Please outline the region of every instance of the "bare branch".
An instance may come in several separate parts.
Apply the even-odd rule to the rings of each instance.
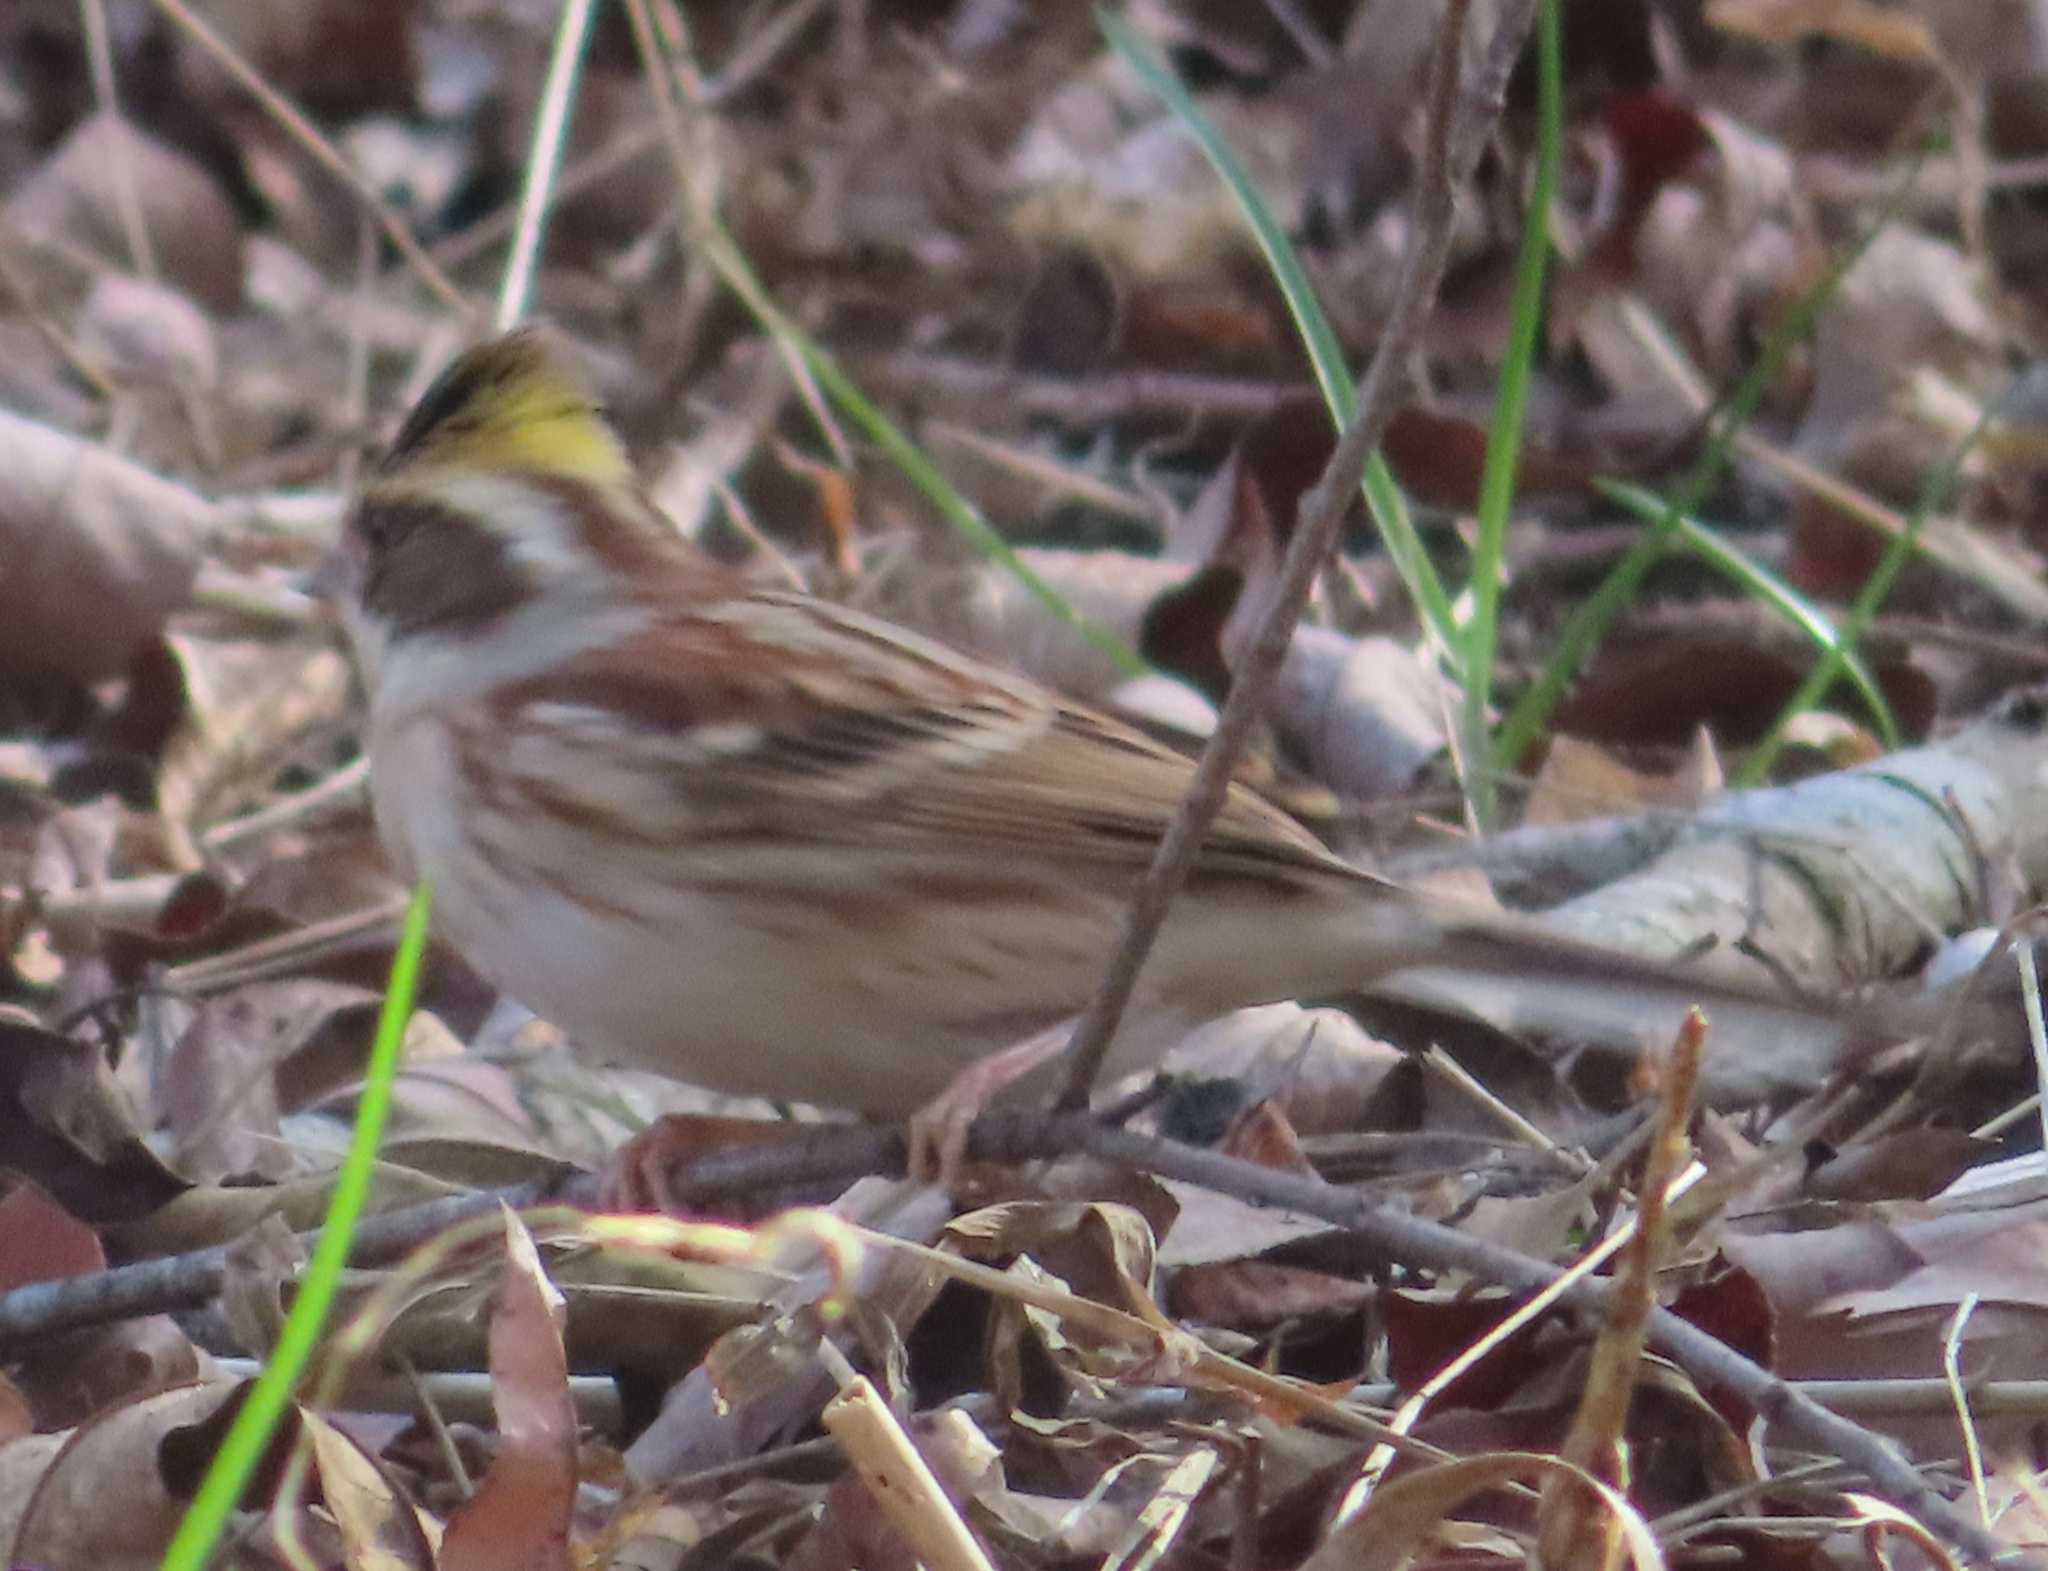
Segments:
[[[1466,119],[1482,122],[1457,131],[1459,70],[1469,0],[1455,0],[1446,7],[1432,61],[1427,129],[1411,236],[1387,327],[1358,390],[1356,417],[1342,433],[1323,473],[1301,500],[1298,523],[1280,569],[1276,588],[1178,810],[1133,898],[1121,944],[1069,1042],[1069,1067],[1057,1106],[1084,1106],[1150,950],[1221,804],[1252,728],[1262,713],[1311,589],[1333,547],[1349,504],[1358,493],[1369,456],[1384,436],[1430,313],[1447,258],[1456,190],[1469,175],[1504,90],[1507,72],[1533,17],[1535,0],[1517,0],[1503,11],[1499,30],[1490,42]]]

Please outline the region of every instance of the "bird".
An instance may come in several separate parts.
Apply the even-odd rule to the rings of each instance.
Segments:
[[[1192,761],[1127,722],[892,622],[801,592],[758,584],[684,538],[652,502],[618,433],[552,334],[528,327],[461,352],[421,398],[347,506],[332,578],[364,687],[373,817],[398,870],[431,882],[436,928],[485,978],[603,1056],[713,1088],[896,1118],[930,1108],[1006,1049],[1053,1034],[1084,1007],[1120,937],[1130,899],[1189,783]],[[1145,965],[1106,1064],[1113,1075],[1156,1064],[1194,1025],[1248,1005],[1338,996],[1415,966],[1630,989],[1661,1005],[1768,999],[1685,968],[1565,940],[1522,917],[1408,890],[1342,858],[1249,785],[1231,785]]]

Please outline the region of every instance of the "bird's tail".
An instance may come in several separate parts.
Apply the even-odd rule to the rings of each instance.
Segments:
[[[1709,1024],[1701,1083],[1708,1100],[1728,1104],[1816,1088],[1838,1066],[1848,1045],[1850,1012],[1839,1001],[1804,998],[1767,980],[1729,975],[1710,959],[1695,964],[1647,959],[1546,930],[1536,921],[1476,919],[1446,923],[1439,948],[1428,962],[1388,972],[1371,982],[1369,994],[1470,1016],[1517,1035],[1531,1035],[1604,1053],[1641,1056],[1668,1048],[1689,1010],[1699,1008]]]

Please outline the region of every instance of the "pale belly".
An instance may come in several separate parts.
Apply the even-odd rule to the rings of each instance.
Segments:
[[[495,982],[596,1054],[719,1090],[889,1114],[908,1113],[929,1100],[972,1060],[1053,1025],[1079,1009],[1109,937],[1099,929],[1074,933],[1070,963],[1045,952],[1021,960],[994,925],[956,920],[910,948],[826,900],[780,905],[765,921],[722,902],[668,895],[659,915],[632,921],[592,912],[529,886],[515,912],[501,916],[453,891],[436,905],[447,938]]]

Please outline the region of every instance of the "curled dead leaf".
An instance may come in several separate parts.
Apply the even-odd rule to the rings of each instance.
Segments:
[[[22,182],[5,204],[5,215],[14,232],[65,241],[113,260],[129,261],[121,214],[126,188],[131,187],[157,263],[166,279],[206,306],[225,311],[239,306],[242,286],[241,229],[232,206],[214,178],[195,161],[108,115],[86,120]]]
[[[0,583],[0,681],[29,675],[85,682],[120,672],[139,646],[160,633],[168,616],[187,601],[215,514],[212,504],[187,489],[76,437],[0,410]]]

